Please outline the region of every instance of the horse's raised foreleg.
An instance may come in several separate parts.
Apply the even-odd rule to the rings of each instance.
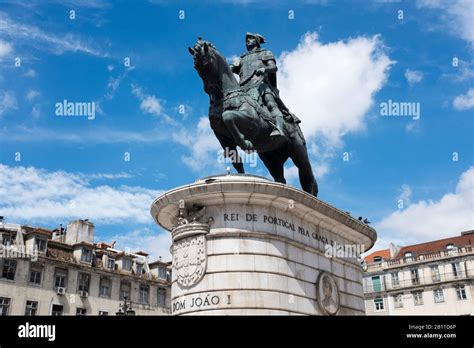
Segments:
[[[246,117],[242,111],[234,110],[227,110],[222,114],[222,118],[226,127],[231,134],[236,144],[241,147],[244,151],[254,150],[252,142],[246,139],[239,129],[237,125],[242,120]]]

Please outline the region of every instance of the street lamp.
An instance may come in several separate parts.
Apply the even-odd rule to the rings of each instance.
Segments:
[[[123,300],[124,300],[123,304],[119,304],[119,309],[116,313],[117,316],[135,316],[136,313],[135,312],[132,308],[131,301],[127,302],[128,298],[129,297],[124,296]]]

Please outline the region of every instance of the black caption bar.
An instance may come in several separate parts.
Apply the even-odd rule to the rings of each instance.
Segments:
[[[0,318],[0,348],[34,346],[61,346],[128,345],[132,347],[148,345],[161,346],[177,344],[216,344],[263,345],[279,343],[292,346],[323,343],[328,344],[377,345],[404,344],[433,346],[441,345],[473,347],[473,336],[472,331],[474,320],[469,316],[456,316],[430,317],[426,316],[394,317],[217,317],[172,317],[168,316],[154,317],[26,317],[12,316]]]

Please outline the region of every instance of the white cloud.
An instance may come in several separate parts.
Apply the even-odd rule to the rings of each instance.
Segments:
[[[208,117],[201,117],[196,127],[191,128],[191,132],[183,128],[177,132],[173,133],[172,137],[174,141],[188,148],[191,153],[190,155],[186,155],[181,158],[184,163],[195,172],[199,172],[205,169],[213,168],[216,169],[220,168],[217,160],[218,158],[218,152],[221,148],[221,147],[210,126]],[[221,164],[223,172],[228,165],[229,164]]]
[[[172,243],[170,233],[166,231],[153,230],[149,228],[141,228],[128,233],[115,235],[107,239],[116,241],[116,248],[123,250],[134,252],[142,250],[150,254],[150,258],[154,260],[161,256],[163,261],[171,261],[170,247]]]
[[[423,77],[423,73],[420,71],[406,69],[404,75],[410,85],[413,85],[422,81]]]
[[[40,92],[36,90],[30,90],[27,92],[26,99],[30,101],[34,99],[40,95]]]
[[[403,184],[400,190],[401,192],[397,199],[400,200],[402,200],[404,205],[406,205],[410,204],[412,195],[412,190],[410,186],[406,184]]]
[[[317,136],[321,136],[332,146],[340,145],[345,134],[362,130],[364,126],[366,115],[373,103],[373,95],[382,88],[387,78],[387,71],[393,62],[382,51],[382,44],[377,35],[371,38],[362,37],[325,44],[319,43],[317,33],[306,33],[295,50],[283,53],[279,59],[279,87],[282,99],[287,105],[302,121],[301,126],[307,139],[313,139]]]
[[[102,103],[105,101],[111,101],[114,97],[116,92],[120,86],[122,82],[135,67],[129,67],[122,73],[116,77],[109,77],[108,82],[106,88],[106,93],[97,100],[96,101],[96,108],[100,114],[104,114],[102,107]],[[107,67],[109,71],[113,70],[113,66],[110,65]],[[109,67],[112,67],[110,70]]]
[[[17,107],[17,102],[13,92],[0,90],[0,116],[1,116],[9,110],[18,108]]]
[[[149,95],[143,92],[142,88],[136,84],[132,84],[132,94],[140,100],[140,110],[145,113],[151,114],[163,118],[166,122],[171,123],[177,123],[173,119],[166,114],[162,105],[163,102],[157,98],[153,95]]]
[[[438,17],[440,20],[440,29],[448,28],[449,32],[454,36],[458,37],[470,43],[474,43],[474,30],[473,23],[474,1],[470,0],[417,0],[417,8],[425,8],[439,11]]]
[[[0,12],[0,32],[20,44],[31,46],[39,50],[45,50],[55,54],[59,55],[65,52],[80,52],[101,57],[105,57],[108,55],[95,47],[90,43],[85,42],[75,34],[70,34],[58,35],[46,32],[38,27],[36,26],[16,22],[8,17],[5,13]]]
[[[84,144],[106,144],[129,143],[144,143],[149,144],[161,142],[170,138],[170,134],[166,133],[160,127],[138,131],[127,131],[120,129],[116,129],[104,127],[90,129],[80,133],[76,132],[56,131],[49,128],[39,127],[28,127],[19,125],[11,128],[0,127],[0,136],[3,142],[29,143],[32,142],[48,142],[48,141]]]
[[[39,118],[41,114],[41,111],[39,105],[34,105],[32,108],[31,114],[33,117],[34,118]]]
[[[0,57],[2,57],[6,56],[12,52],[12,45],[9,43],[5,41],[0,39]]]
[[[461,111],[470,109],[474,108],[474,88],[470,88],[467,92],[466,94],[460,95],[456,97],[453,101],[453,106],[456,110]]]
[[[162,112],[162,107],[160,103],[156,97],[152,95],[150,95],[144,97],[141,101],[140,107],[142,111],[159,116]]]
[[[25,72],[24,76],[26,77],[30,77],[32,78],[37,76],[37,74],[35,70],[33,69],[29,69]]]
[[[296,166],[292,165],[293,166],[285,166],[284,170],[284,174],[285,178],[289,184],[293,184],[297,182],[299,178],[298,172],[298,168]]]
[[[12,167],[0,164],[0,215],[6,216],[12,221],[26,222],[24,221],[43,222],[62,221],[77,218],[88,218],[93,221],[105,224],[113,224],[121,222],[134,223],[152,223],[153,221],[149,212],[150,205],[161,192],[140,187],[122,186],[115,188],[107,185],[95,186],[90,185],[92,179],[83,174],[77,174],[60,171],[48,171],[32,167]]]
[[[468,170],[461,174],[454,193],[445,193],[438,201],[428,200],[421,200],[415,203],[410,204],[406,209],[395,211],[375,224],[376,229],[381,237],[385,240],[400,241],[405,245],[445,238],[452,236],[457,235],[462,231],[469,230],[474,228],[474,190],[473,186],[474,180],[474,167],[470,167]]]
[[[353,38],[346,41],[339,41],[324,44],[318,41],[317,33],[307,33],[302,38],[297,47],[292,51],[282,53],[278,60],[278,86],[283,102],[303,121],[300,125],[306,138],[315,177],[319,179],[330,172],[330,161],[335,155],[336,149],[341,148],[345,134],[361,131],[366,128],[367,114],[374,102],[374,94],[381,89],[386,82],[389,68],[394,63],[383,51],[383,44],[378,36]]]
[[[298,168],[294,165],[290,165],[292,166],[285,167],[284,170],[284,174],[285,178],[287,181],[287,183],[298,186],[299,184],[299,172]],[[327,163],[324,163],[315,165],[312,166],[313,172],[315,177],[319,180],[326,176],[329,173],[330,169]]]

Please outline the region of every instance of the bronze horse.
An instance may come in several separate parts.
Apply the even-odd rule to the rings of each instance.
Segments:
[[[284,175],[284,164],[290,157],[299,171],[300,184],[303,190],[315,196],[318,194],[318,186],[313,174],[307,151],[305,139],[298,123],[290,119],[286,120],[284,125],[285,137],[274,138],[269,135],[275,127],[261,104],[247,93],[247,89],[241,88],[225,59],[211,43],[199,39],[193,48],[187,48],[194,59],[194,66],[204,83],[204,89],[210,98],[209,117],[211,127],[224,150],[226,157],[230,157],[233,165],[238,173],[245,173],[242,162],[239,157],[228,155],[237,153],[237,146],[246,151],[256,151],[276,182],[286,183]]]

